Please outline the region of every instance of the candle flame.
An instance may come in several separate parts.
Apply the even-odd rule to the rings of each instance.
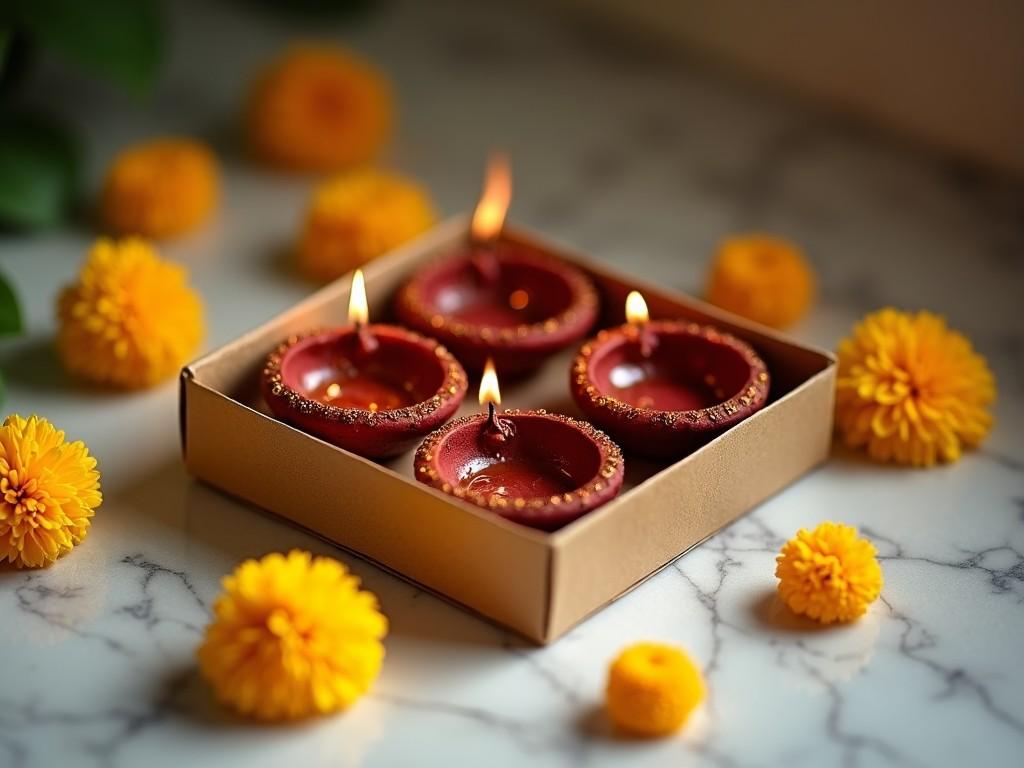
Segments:
[[[479,391],[479,401],[482,406],[492,402],[496,405],[500,405],[501,399],[499,384],[492,358],[488,358],[486,362],[481,381]]]
[[[474,212],[471,227],[472,238],[477,242],[490,242],[497,239],[503,227],[511,195],[511,172],[507,156],[502,153],[495,153],[489,158],[482,195]]]
[[[353,273],[348,312],[348,318],[350,323],[358,325],[365,325],[368,321],[368,306],[365,288],[365,283],[362,270],[358,269]]]
[[[628,295],[626,301],[625,310],[627,322],[634,325],[640,325],[648,322],[649,318],[648,308],[642,295],[636,291],[631,291]]]

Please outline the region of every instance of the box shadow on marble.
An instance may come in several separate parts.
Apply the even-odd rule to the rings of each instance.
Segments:
[[[347,452],[274,419],[259,398],[258,377],[269,351],[286,337],[315,327],[345,324],[350,278],[345,276],[269,322],[184,368],[181,385],[182,447],[187,468],[196,478],[267,510],[538,643],[549,643],[825,459],[831,439],[835,362],[830,353],[808,347],[695,300],[613,272],[540,236],[509,228],[507,237],[542,246],[586,271],[602,295],[601,327],[621,323],[625,295],[635,288],[645,295],[653,317],[682,318],[713,324],[751,343],[765,360],[773,377],[769,405],[679,462],[658,464],[626,455],[626,482],[620,497],[551,534],[520,526],[419,483],[413,477],[412,452],[380,464]],[[364,268],[372,320],[384,319],[398,288],[418,269],[466,240],[468,220],[458,217]],[[568,390],[571,349],[550,359],[533,377],[503,386],[503,402],[509,408],[539,408],[580,416]],[[458,415],[479,411],[474,398],[468,396]]]

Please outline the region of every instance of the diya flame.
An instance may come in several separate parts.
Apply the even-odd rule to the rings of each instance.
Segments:
[[[482,195],[474,211],[471,226],[472,237],[475,242],[486,243],[495,241],[501,233],[510,203],[511,193],[511,172],[507,156],[502,153],[494,153],[489,158]]]
[[[482,405],[501,405],[501,398],[499,384],[494,364],[492,359],[488,357],[481,379],[479,393],[479,403]]]
[[[363,273],[361,269],[356,269],[353,275],[350,293],[348,312],[348,318],[350,323],[357,326],[365,325],[368,321],[368,305],[365,287],[365,282]]]

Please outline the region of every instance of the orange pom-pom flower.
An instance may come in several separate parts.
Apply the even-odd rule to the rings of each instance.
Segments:
[[[722,308],[766,325],[783,328],[793,324],[806,312],[813,298],[815,281],[812,270],[801,250],[795,245],[783,239],[767,235],[749,235],[728,238],[720,245],[711,268],[707,290],[708,301]]]
[[[192,139],[162,138],[130,147],[117,156],[107,173],[102,193],[101,214],[103,227],[108,233],[118,235],[138,235],[158,239],[179,235],[194,229],[206,221],[217,205],[220,185],[217,161],[211,150],[203,144]]]
[[[58,430],[47,420],[34,415],[27,419],[11,414],[0,427],[0,562],[8,561],[19,567],[35,567],[47,565],[68,552],[85,538],[94,512],[102,500],[96,461],[82,441],[67,442],[64,432]]]
[[[974,351],[969,339],[947,327],[944,318],[927,312],[913,314],[885,308],[864,318],[855,328],[852,336],[842,341],[838,351],[839,361],[836,400],[836,427],[847,446],[865,448],[873,460],[929,467],[940,461],[958,461],[964,448],[979,445],[993,424],[990,408],[996,397],[995,381],[985,359]]]
[[[313,558],[308,552],[292,551],[287,556],[272,553],[259,560],[247,560],[224,580],[224,591],[214,605],[215,617],[198,652],[201,670],[223,702],[244,715],[263,720],[292,720],[345,709],[368,690],[380,671],[385,650],[381,642],[387,631],[387,620],[378,610],[375,595],[358,589],[358,581],[341,563],[326,557]]]
[[[175,375],[197,350],[204,334],[203,308],[199,297],[188,285],[184,268],[162,260],[148,243],[135,237],[117,241],[100,238],[90,251],[75,284],[65,289],[58,302],[59,329],[57,339],[58,352],[68,370],[81,378],[99,384],[127,388],[147,387]]]
[[[338,177],[323,184],[314,192],[307,214],[303,233],[298,248],[299,260],[304,271],[312,277],[322,280],[334,279],[399,245],[430,227],[435,221],[434,207],[426,191],[413,181],[397,174],[373,169],[364,169]]]
[[[657,643],[638,643],[623,650],[610,667],[606,690],[606,707],[612,722],[626,733],[650,737],[669,735],[680,727],[706,695],[700,671],[688,656],[680,650],[671,646]]]
[[[882,574],[874,546],[867,540],[858,537],[856,528],[825,521],[811,531],[801,529],[796,536],[784,545],[777,559],[776,575],[779,580],[778,591],[781,598],[795,613],[807,616],[824,624],[851,621],[861,616],[880,593],[883,583]]]
[[[274,167],[300,171],[328,171],[344,169],[367,162],[375,157],[391,133],[393,118],[391,90],[385,78],[370,64],[348,51],[333,47],[299,46],[284,53],[258,79],[250,100],[246,120],[247,141],[256,159]]]

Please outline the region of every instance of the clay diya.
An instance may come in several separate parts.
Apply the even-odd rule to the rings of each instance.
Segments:
[[[449,419],[461,404],[467,388],[466,374],[457,360],[438,342],[396,326],[367,323],[368,312],[362,274],[360,270],[354,274],[349,309],[350,326],[334,329],[318,330],[289,338],[269,355],[260,381],[263,398],[276,417],[333,444],[366,457],[383,458],[400,454]]]
[[[497,415],[495,406],[500,403],[500,393],[492,362],[488,361],[481,381],[480,402],[488,405],[488,413],[459,418],[428,436],[415,455],[415,473],[418,480],[516,522],[546,530],[556,529],[614,498],[622,487],[624,466],[620,449],[607,436],[587,423],[541,410],[531,411],[508,410]]]
[[[599,298],[591,282],[580,270],[534,247],[501,238],[511,192],[508,163],[499,156],[490,162],[484,192],[472,218],[470,238],[462,252],[421,269],[397,295],[396,313],[404,325],[443,341],[468,369],[480,371],[488,358],[492,358],[503,375],[525,373],[537,367],[549,355],[583,338],[596,320]]]
[[[769,374],[763,361],[748,344],[715,328],[691,322],[669,320],[649,321],[646,304],[640,294],[632,291],[626,302],[627,325],[603,331],[582,346],[570,370],[570,386],[574,399],[587,417],[614,437],[627,450],[657,458],[675,458],[685,455],[762,408],[768,398]]]

